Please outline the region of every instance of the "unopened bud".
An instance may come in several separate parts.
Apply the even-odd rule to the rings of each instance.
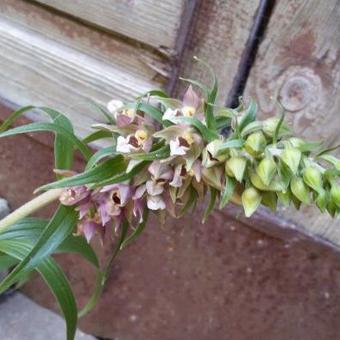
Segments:
[[[273,178],[275,174],[277,166],[273,158],[265,158],[261,161],[257,167],[256,171],[258,175],[261,179],[265,185],[269,185]]]
[[[266,206],[272,210],[272,211],[276,211],[277,205],[277,200],[278,198],[275,192],[271,191],[267,191],[267,192],[262,193],[262,204]]]
[[[285,149],[284,149],[280,156],[280,157],[284,163],[288,166],[295,176],[296,172],[297,173],[301,158],[301,153],[299,150],[292,148],[287,148]]]
[[[266,135],[270,137],[273,137],[279,123],[280,119],[280,117],[272,117],[263,121],[263,130]],[[284,121],[281,125],[279,132],[279,137],[289,132],[289,129],[285,124]]]
[[[290,185],[292,192],[295,196],[297,198],[302,202],[306,204],[307,204],[310,202],[309,193],[308,189],[304,182],[302,178],[298,177],[293,177]]]
[[[311,188],[318,192],[322,190],[323,190],[322,177],[321,171],[315,167],[313,166],[308,166],[305,170],[303,174],[303,178],[306,184]]]
[[[320,210],[321,212],[325,212],[329,199],[329,197],[327,191],[326,191],[322,189],[321,191],[320,189],[317,195],[317,199],[316,197],[315,202],[317,206]]]
[[[277,195],[280,202],[281,203],[286,207],[288,207],[290,205],[291,199],[291,194],[289,190],[288,190],[284,192],[283,191],[281,192],[277,192]]]
[[[337,207],[340,207],[340,185],[336,184],[333,184],[330,191],[331,199]]]
[[[241,182],[244,176],[244,174],[246,167],[247,161],[245,158],[241,157],[232,157],[226,161],[225,170],[228,175],[237,179],[237,181]]]
[[[328,204],[327,205],[327,210],[329,214],[333,217],[335,217],[335,216],[337,212],[337,207],[333,200],[329,200]]]
[[[281,191],[285,189],[284,183],[281,181],[274,178],[269,185],[264,184],[262,180],[259,175],[255,172],[251,172],[250,175],[250,179],[252,184],[258,189],[264,191],[277,191],[277,192]]]
[[[250,217],[256,210],[259,206],[261,202],[262,198],[261,194],[254,188],[252,187],[245,189],[242,195],[242,202],[244,210],[246,217]]]
[[[244,146],[248,153],[252,155],[253,156],[257,156],[263,152],[267,144],[266,138],[265,137],[262,132],[255,132],[248,136]]]

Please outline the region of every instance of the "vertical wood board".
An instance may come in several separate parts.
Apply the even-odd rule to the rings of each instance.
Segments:
[[[295,132],[310,140],[323,140],[326,146],[339,144],[340,140],[340,15],[340,0],[321,1],[315,0],[282,0],[277,2],[274,12],[270,20],[265,39],[262,43],[248,81],[245,96],[258,98],[260,109],[260,116],[264,118],[273,115],[275,111],[275,106],[273,98],[278,98],[287,111],[287,120]],[[290,218],[299,223],[309,230],[330,240],[335,243],[340,244],[340,222],[320,213],[317,209],[310,207],[304,207],[298,212],[291,209],[281,211],[282,216]]]
[[[240,59],[250,32],[253,23],[253,19],[259,4],[258,0],[253,1],[239,0],[235,1],[229,0],[208,0],[200,2],[192,21],[193,23],[179,72],[180,76],[197,80],[209,85],[212,80],[208,72],[192,60],[194,55],[206,61],[214,68],[219,80],[219,86],[218,103],[223,105],[225,102],[232,85],[233,80],[237,72]],[[176,88],[176,94],[182,94],[186,85],[184,82],[178,82]]]
[[[185,3],[192,0],[166,0],[162,1],[154,0],[126,0],[122,1],[110,0],[89,0],[85,1],[79,0],[66,1],[54,0],[37,0],[35,1],[54,8],[107,30],[121,34],[157,48],[166,47],[164,48],[175,49],[177,34],[185,7]]]

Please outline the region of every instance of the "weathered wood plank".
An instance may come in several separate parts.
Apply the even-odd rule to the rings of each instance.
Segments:
[[[225,102],[232,85],[233,80],[237,72],[239,61],[245,46],[253,20],[254,15],[259,4],[258,0],[254,1],[238,0],[239,1],[225,0],[208,0],[201,1],[193,18],[193,25],[188,40],[189,42],[185,50],[182,64],[179,71],[180,76],[199,80],[208,84],[211,82],[211,76],[203,69],[193,61],[192,57],[196,56],[208,62],[214,69],[217,74],[220,83],[219,88],[218,103],[223,105]],[[178,82],[175,91],[178,94],[183,92],[184,86],[187,86],[182,82]]]
[[[66,113],[74,123],[79,134],[83,135],[87,133],[91,124],[95,121],[101,119],[101,115],[89,106],[89,98],[105,103],[112,98],[128,99],[153,87],[160,84],[142,75],[129,70],[93,57],[73,48],[69,47],[32,30],[24,29],[20,26],[0,16],[0,63],[1,67],[0,82],[0,96],[19,105],[33,104],[51,106]]]
[[[21,0],[1,0],[0,5],[0,17],[5,18],[20,25],[25,29],[32,30],[42,34],[47,38],[91,56],[99,60],[107,62],[122,70],[126,71],[149,80],[154,87],[154,85],[162,86],[166,81],[166,76],[170,72],[169,61],[139,46],[134,46],[123,40],[106,33],[97,30],[75,21],[67,17],[55,13],[49,9],[33,3]]]
[[[340,128],[339,112],[340,108],[340,0],[330,0],[326,2],[315,0],[284,0],[278,1],[268,27],[266,38],[261,45],[256,61],[247,84],[246,95],[256,97],[259,101],[262,118],[273,114],[274,108],[272,97],[279,97],[283,105],[288,112],[287,118],[294,130],[299,134],[311,140],[324,140],[326,144],[339,144],[340,140],[339,132]],[[310,207],[305,207],[299,212],[281,210],[282,215],[302,224],[310,231],[340,245],[340,222],[320,214],[318,210]]]
[[[168,0],[164,1],[152,0],[126,1],[104,0],[100,1],[96,0],[87,0],[85,3],[81,0],[66,1],[54,0],[34,0],[40,3],[57,9],[64,12],[110,31],[121,34],[157,48],[163,47],[171,49],[175,48],[177,33],[181,21],[181,17],[185,7],[186,0]]]

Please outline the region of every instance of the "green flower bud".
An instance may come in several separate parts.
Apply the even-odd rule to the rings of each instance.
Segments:
[[[259,206],[261,202],[262,198],[261,194],[254,188],[252,187],[245,189],[241,197],[244,210],[246,217],[250,217],[256,210]]]
[[[206,148],[214,158],[216,158],[222,161],[223,160],[227,159],[225,158],[228,153],[229,152],[224,152],[222,155],[220,152],[221,148],[223,144],[223,141],[219,139],[216,139],[208,144],[206,147]]]
[[[215,167],[207,168],[203,168],[202,171],[202,177],[204,182],[208,185],[220,191],[223,190],[223,180],[224,182],[223,173],[223,167],[221,166],[213,166]]]
[[[340,186],[337,184],[333,184],[330,191],[331,199],[337,207],[340,207]]]
[[[228,159],[225,165],[225,170],[228,175],[237,179],[237,181],[242,182],[244,175],[247,163],[247,160],[243,157],[230,157],[232,158]]]
[[[252,184],[258,189],[264,191],[282,191],[284,190],[284,186],[282,181],[273,179],[270,184],[271,185],[265,185],[262,180],[258,175],[256,172],[252,172],[251,174],[250,172],[250,179]]]
[[[253,156],[257,156],[261,154],[264,150],[267,144],[266,138],[265,137],[262,132],[255,132],[248,136],[244,146],[248,153],[252,155]]]
[[[264,184],[268,186],[272,180],[275,174],[277,166],[273,158],[268,157],[261,160],[261,161],[257,167],[256,171],[258,175],[261,179]]]
[[[213,158],[213,156],[209,152],[206,147],[202,152],[202,166],[205,168],[209,168],[213,166],[218,164],[220,162],[217,159]]]
[[[280,156],[280,157],[284,163],[288,166],[295,176],[296,172],[297,174],[298,169],[301,159],[301,153],[299,150],[292,148],[288,148],[284,149]]]
[[[305,170],[303,174],[303,178],[305,182],[309,187],[318,192],[322,190],[323,190],[322,176],[321,171],[314,166],[308,166]]]
[[[280,117],[272,117],[263,121],[263,131],[267,136],[272,137],[273,137],[276,130],[278,124],[280,120]],[[289,129],[284,122],[281,125],[280,129],[278,138],[279,137],[288,133],[289,133]]]
[[[277,195],[280,202],[282,204],[286,207],[288,207],[290,205],[291,199],[291,194],[289,190],[288,190],[284,192],[277,192]]]
[[[315,202],[317,206],[320,210],[321,212],[325,212],[329,200],[329,196],[326,190],[320,189],[315,200]]]
[[[293,177],[290,185],[292,192],[294,195],[296,197],[302,202],[306,204],[310,203],[309,192],[307,187],[304,182],[302,178],[298,177]]]
[[[277,198],[278,198],[275,192],[265,192],[263,193],[262,194],[262,204],[266,206],[272,210],[272,211],[276,211],[277,205]]]
[[[329,214],[333,217],[335,217],[335,216],[337,212],[337,207],[333,200],[329,200],[328,204],[327,205],[327,210]]]
[[[291,145],[295,148],[299,148],[303,146],[304,144],[305,146],[305,141],[302,139],[294,137],[290,138],[288,139],[290,140],[288,140]]]

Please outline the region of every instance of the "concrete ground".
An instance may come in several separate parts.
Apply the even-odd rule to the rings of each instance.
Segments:
[[[0,300],[0,336],[2,340],[44,340],[48,339],[53,340],[65,340],[65,324],[63,319],[58,315],[38,305],[20,293],[13,293],[15,294]],[[76,340],[95,340],[95,338],[77,330]]]

